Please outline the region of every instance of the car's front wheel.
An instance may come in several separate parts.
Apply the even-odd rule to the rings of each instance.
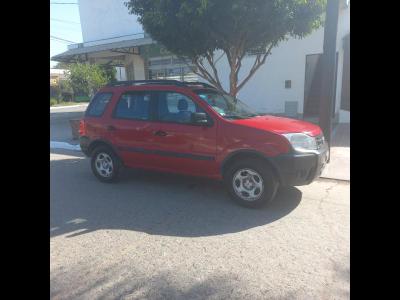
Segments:
[[[277,191],[279,184],[274,174],[264,162],[256,159],[244,159],[244,160],[233,163],[225,174],[224,179],[228,189],[233,199],[241,205],[243,206],[255,208],[261,207],[265,205],[273,199]]]
[[[110,148],[105,146],[100,146],[93,151],[91,159],[91,167],[94,174],[100,181],[105,182],[113,182],[117,180],[119,174],[120,168],[120,162],[118,158]]]

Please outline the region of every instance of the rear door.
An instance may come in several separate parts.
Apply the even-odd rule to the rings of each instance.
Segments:
[[[149,91],[129,91],[121,94],[117,101],[109,122],[107,129],[109,133],[109,138],[112,142],[126,165],[132,167],[157,168],[159,164],[157,155],[151,153],[159,147],[160,139],[155,133],[159,128],[153,121],[152,113],[154,105],[153,93]]]
[[[215,160],[216,152],[216,146],[217,124],[216,122],[209,126],[199,125],[192,123],[191,116],[192,112],[206,112],[187,95],[173,91],[155,91],[156,99],[156,118],[161,126],[158,155],[163,156],[162,163],[162,168],[173,171],[196,175],[215,176],[219,171]]]

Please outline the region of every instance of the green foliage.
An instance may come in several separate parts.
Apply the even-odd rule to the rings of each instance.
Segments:
[[[182,1],[170,0],[131,0],[126,3],[130,12],[139,15],[139,21],[153,38],[165,45],[167,49],[176,54],[191,57],[198,55],[205,55],[207,51],[218,49],[226,50],[230,47],[241,46],[247,50],[276,43],[289,36],[303,37],[321,25],[321,16],[324,10],[326,0],[232,0],[186,0]]]
[[[205,58],[211,66],[215,64],[212,56],[216,50],[221,50],[226,54],[231,70],[230,81],[231,85],[239,86],[237,79],[242,59],[246,53],[254,49],[264,49],[265,57],[269,54],[269,50],[281,41],[290,37],[296,37],[301,38],[307,35],[322,24],[322,17],[326,4],[326,0],[180,0],[131,0],[125,3],[130,13],[138,15],[138,20],[152,37],[176,55],[190,58],[200,71],[199,75],[208,80],[213,84],[220,84],[217,72],[206,74],[207,69],[202,67]],[[255,66],[250,70],[251,76],[266,59],[260,55],[255,60]]]
[[[54,98],[50,98],[50,106],[53,106],[57,104],[58,102],[58,100]]]
[[[50,97],[53,98],[58,98],[56,99],[60,98],[61,92],[61,90],[59,86],[50,86]]]
[[[110,66],[102,66],[95,64],[85,64],[77,63],[75,64],[71,64],[67,78],[67,86],[73,91],[75,95],[87,95],[91,96],[101,87],[105,85],[109,82],[115,80],[115,75],[116,73],[114,68]]]
[[[67,80],[61,80],[59,83],[60,88],[62,92],[73,92],[70,82]]]
[[[90,101],[90,97],[86,96],[87,95],[84,95],[80,96],[75,96],[75,102],[88,102]]]
[[[115,81],[116,79],[117,70],[116,70],[114,66],[107,64],[103,65],[100,65],[100,68],[104,71],[105,75],[107,78],[109,82]]]

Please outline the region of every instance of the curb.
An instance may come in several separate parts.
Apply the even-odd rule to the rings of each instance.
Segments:
[[[77,105],[58,106],[54,106],[50,107],[50,110],[52,110],[66,108],[80,107],[84,107],[88,105],[89,104],[79,104]]]
[[[76,145],[70,144],[66,142],[50,141],[50,149],[61,149],[77,151],[81,151],[80,145]]]
[[[350,180],[344,179],[335,178],[329,177],[319,177],[315,180],[332,181],[337,181],[346,183],[350,183]]]

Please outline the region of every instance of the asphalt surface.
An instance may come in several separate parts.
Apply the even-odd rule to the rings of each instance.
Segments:
[[[53,150],[50,155],[51,175],[51,206],[50,243],[51,299],[349,299],[349,196],[350,186],[348,182],[322,180],[305,187],[280,189],[275,202],[261,210],[243,209],[232,202],[220,183],[202,179],[134,171],[124,172],[118,184],[105,184],[100,182],[91,174],[89,160],[83,157],[80,152]]]

